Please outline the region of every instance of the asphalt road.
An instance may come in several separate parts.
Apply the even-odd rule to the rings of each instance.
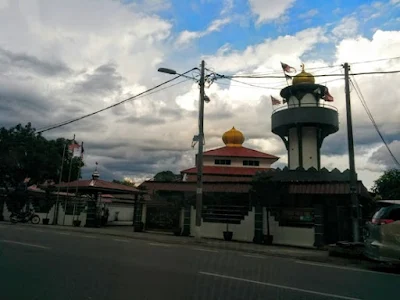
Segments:
[[[255,255],[232,251],[216,250],[187,246],[163,244],[140,240],[116,238],[111,236],[85,234],[72,232],[43,230],[32,227],[13,225],[0,225],[0,299],[70,300],[89,299],[97,300],[108,299],[158,299],[172,300],[181,299],[230,299],[294,299],[397,299],[399,295],[400,275],[381,273],[295,260]]]

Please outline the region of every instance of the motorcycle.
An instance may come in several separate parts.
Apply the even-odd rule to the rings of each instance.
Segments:
[[[36,214],[35,214],[33,210],[31,210],[27,212],[23,212],[13,213],[11,214],[10,219],[12,223],[23,222],[21,223],[26,223],[30,221],[33,224],[39,224],[40,222],[40,217]]]

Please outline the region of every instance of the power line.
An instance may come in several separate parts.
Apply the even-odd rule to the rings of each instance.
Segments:
[[[246,78],[250,79],[257,78],[287,78],[284,76],[270,76],[264,75],[266,76],[260,75],[248,75],[250,76],[242,75],[219,75],[223,78]],[[391,74],[400,73],[400,70],[393,70],[391,71],[377,71],[365,72],[353,73],[349,74],[352,76],[371,75],[386,74]],[[342,77],[345,75],[341,74],[321,74],[319,75],[304,75],[300,76],[305,78],[310,77],[314,78],[317,77]]]
[[[77,118],[72,119],[56,124],[50,126],[44,129],[38,130],[36,133],[40,134],[41,133],[67,125],[94,115],[122,104],[128,101],[152,94],[179,84],[189,80],[190,79],[187,79],[166,87],[165,88],[154,91],[155,90],[175,80],[183,75],[184,75],[192,71],[194,69],[192,69],[175,77],[162,83],[155,86],[145,91],[123,100],[117,103],[111,105],[99,110],[93,112],[82,116]]]
[[[366,112],[374,127],[377,132],[383,143],[387,149],[394,162],[400,167],[400,163],[399,162],[392,152],[390,148],[379,129],[379,128],[372,115],[371,111],[370,111],[363,95],[356,80],[353,75],[353,80],[351,80],[351,84],[352,84],[357,94],[359,99],[363,106]]]
[[[364,64],[377,62],[394,60],[399,59],[400,59],[400,55],[396,57],[384,58],[372,60],[368,60],[362,61],[348,63],[352,65],[357,64]],[[274,74],[278,74],[282,72],[282,70],[272,70],[274,71],[264,73],[260,73],[244,74],[240,75],[243,76],[254,76],[252,75],[265,76]],[[341,67],[343,65],[327,65],[325,66],[315,67],[307,68],[307,70],[314,70],[316,71],[331,68]]]

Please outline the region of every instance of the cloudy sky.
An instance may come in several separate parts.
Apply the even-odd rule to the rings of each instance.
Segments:
[[[131,1],[93,0],[0,0],[0,126],[8,127],[29,121],[39,129],[84,115],[111,105],[170,79],[170,75],[156,72],[159,67],[168,67],[183,72],[195,67],[204,59],[207,68],[221,74],[264,74],[281,75],[280,60],[299,69],[301,62],[315,74],[341,74],[341,63],[350,62],[352,72],[400,70],[400,59],[381,60],[400,56],[400,0],[379,1],[345,0],[323,1],[316,7],[315,1],[297,0],[138,0]],[[85,178],[92,172],[97,160],[102,179],[121,179],[126,177],[138,182],[164,170],[178,171],[193,166],[196,149],[191,149],[191,141],[197,130],[198,88],[189,80],[147,96],[126,103],[91,117],[45,133],[46,138],[71,137],[76,134],[77,140],[85,143]],[[212,102],[206,105],[205,127],[206,149],[222,146],[221,134],[234,126],[246,135],[245,146],[280,156],[277,168],[287,164],[287,156],[282,141],[271,133],[270,119],[272,109],[269,95],[279,98],[279,90],[287,85],[284,79],[260,79],[216,80],[206,91]],[[375,120],[394,154],[400,160],[400,105],[399,74],[357,76],[356,80]],[[386,167],[395,166],[367,115],[354,90],[352,100],[357,172],[368,188]],[[328,86],[340,114],[340,131],[325,140],[322,151],[322,166],[345,170],[348,166],[343,78],[337,77],[318,77],[317,82]]]

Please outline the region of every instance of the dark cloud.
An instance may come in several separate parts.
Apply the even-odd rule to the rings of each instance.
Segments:
[[[123,78],[117,71],[116,67],[113,63],[109,63],[100,66],[91,73],[86,73],[83,80],[75,84],[74,91],[79,93],[90,94],[101,94],[108,93],[120,90]]]
[[[377,150],[373,153],[369,159],[370,162],[378,164],[385,166],[385,168],[400,168],[395,162],[389,152],[387,148],[383,145]],[[395,141],[394,141],[388,145],[394,157],[400,162],[400,139]]]
[[[0,48],[0,62],[2,65],[2,67],[14,67],[26,70],[27,69],[32,71],[35,73],[46,76],[54,76],[59,75],[62,73],[67,73],[71,71],[66,65],[61,62],[54,62],[44,61],[34,56],[22,53],[14,53],[10,51]]]
[[[158,117],[150,116],[144,116],[138,117],[134,116],[130,116],[130,117],[123,118],[119,120],[118,121],[118,122],[134,124],[138,124],[148,126],[165,124],[166,122],[167,121],[163,119]]]

